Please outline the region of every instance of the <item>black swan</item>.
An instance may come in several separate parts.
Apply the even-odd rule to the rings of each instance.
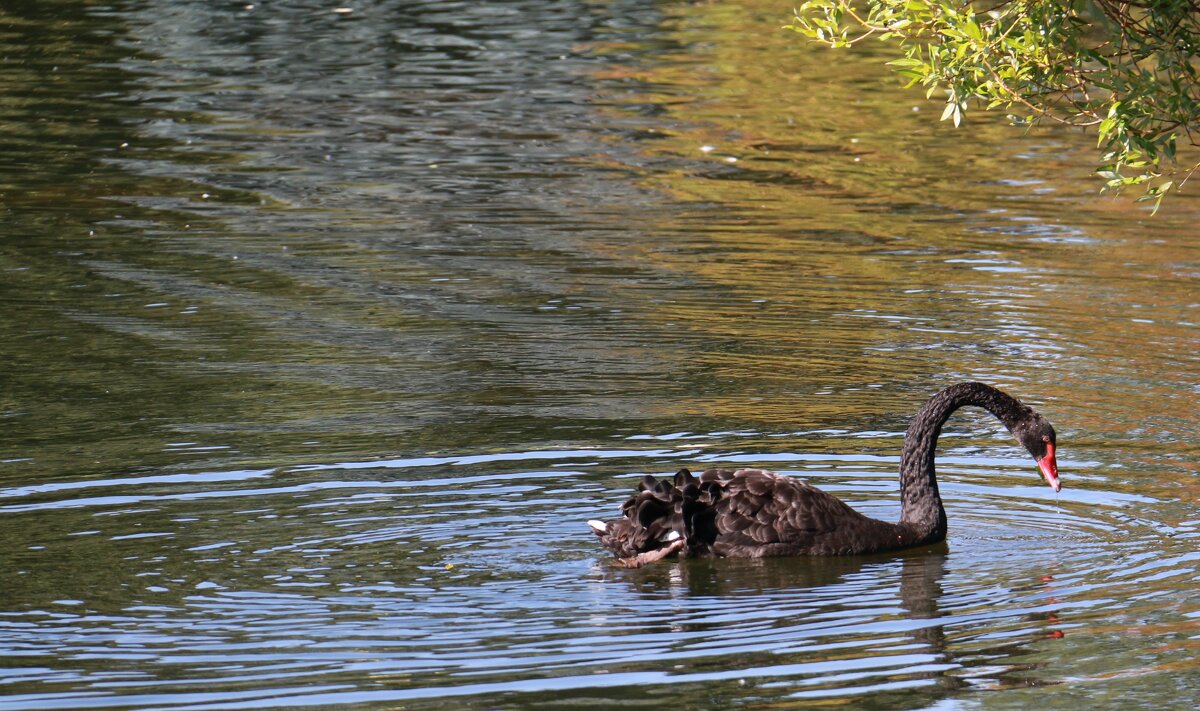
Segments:
[[[617,566],[638,567],[678,553],[690,557],[740,557],[853,555],[893,550],[939,542],[946,538],[947,522],[935,475],[934,455],[941,428],[955,410],[964,406],[980,406],[996,416],[1035,459],[1043,477],[1056,493],[1060,490],[1055,452],[1056,436],[1054,429],[1040,414],[1002,391],[980,382],[965,382],[949,386],[936,394],[919,410],[906,431],[900,465],[901,518],[896,524],[865,517],[837,498],[797,479],[760,469],[711,469],[696,477],[682,468],[671,481],[645,476],[634,496],[621,507],[625,517],[606,522],[593,520],[588,522],[602,544],[617,556]]]

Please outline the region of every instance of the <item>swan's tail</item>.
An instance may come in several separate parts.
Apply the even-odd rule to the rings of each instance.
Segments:
[[[715,480],[701,481],[685,468],[676,473],[673,480],[658,480],[647,474],[640,483],[637,493],[622,505],[623,518],[605,522],[595,520],[587,521],[602,544],[617,556],[617,564],[626,567],[637,567],[681,552],[688,556],[706,556],[717,532],[715,524],[716,512],[714,506],[721,496],[721,488]]]

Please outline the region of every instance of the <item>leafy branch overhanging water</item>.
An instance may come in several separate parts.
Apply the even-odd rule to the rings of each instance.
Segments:
[[[1146,188],[1139,201],[1153,201],[1156,209],[1168,192],[1181,189],[1200,164],[1177,160],[1178,145],[1200,146],[1200,65],[1200,4],[1193,0],[1146,0],[1125,3],[1114,0],[968,2],[961,0],[808,0],[798,10],[791,29],[832,47],[848,47],[869,38],[898,42],[904,56],[888,63],[911,85],[922,84],[930,97],[943,88],[947,101],[941,118],[959,124],[972,100],[986,109],[1004,108],[1016,125],[1046,120],[1080,128],[1096,127],[1102,158],[1098,172],[1109,190],[1144,184]]]

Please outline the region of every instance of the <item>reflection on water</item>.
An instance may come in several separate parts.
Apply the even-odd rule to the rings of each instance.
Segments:
[[[1066,706],[1082,698],[1147,704],[1194,698],[1197,434],[1197,203],[1182,196],[1151,220],[1125,203],[1092,197],[1090,139],[1051,130],[1023,138],[977,117],[960,133],[932,123],[929,105],[895,88],[862,53],[832,56],[777,30],[788,12],[769,3],[403,2],[244,4],[116,2],[106,7],[46,0],[0,8],[0,216],[0,360],[0,571],[0,708],[154,707],[229,708],[366,703],[426,707],[864,704],[877,709],[973,704]],[[946,546],[862,560],[675,561],[637,571],[609,569],[582,521],[611,516],[642,474],[726,464],[773,467],[810,480],[876,517],[898,516],[895,468],[907,417],[938,387],[962,378],[989,379],[1035,405],[1059,426],[1064,489],[1057,498],[988,416],[962,411],[944,433],[938,469],[952,529]]]

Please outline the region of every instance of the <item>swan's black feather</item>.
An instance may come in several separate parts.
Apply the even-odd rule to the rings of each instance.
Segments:
[[[881,527],[897,528],[861,515],[835,497],[794,478],[759,469],[712,469],[704,472],[698,480],[686,468],[676,474],[674,482],[663,491],[662,482],[638,492],[623,505],[626,517],[607,523],[606,530],[598,533],[602,543],[620,558],[664,547],[672,531],[684,538],[683,555],[695,557],[757,557],[783,555],[830,555],[867,552],[868,548],[854,543],[868,533],[878,536]]]

